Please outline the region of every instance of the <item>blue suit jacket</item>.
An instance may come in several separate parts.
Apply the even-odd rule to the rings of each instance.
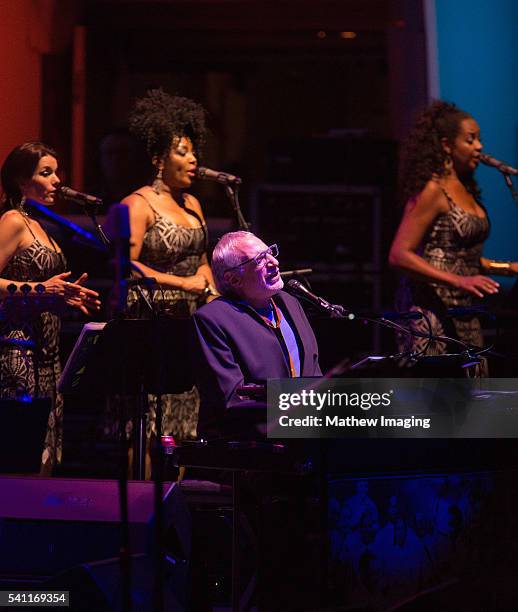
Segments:
[[[235,389],[244,383],[263,383],[270,378],[290,378],[289,364],[275,331],[251,308],[242,303],[225,298],[218,298],[198,310],[193,316],[198,342],[196,358],[196,373],[201,401],[198,428],[198,435],[205,435],[213,430],[225,415],[225,409],[239,401]],[[320,376],[321,372],[318,361],[318,347],[313,331],[298,300],[281,290],[273,299],[292,328],[299,348],[301,376]]]

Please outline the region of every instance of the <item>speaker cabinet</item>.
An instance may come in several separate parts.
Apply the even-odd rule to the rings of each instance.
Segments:
[[[118,556],[120,547],[120,512],[118,482],[114,480],[89,480],[28,477],[1,477],[0,483],[0,574],[26,574],[48,576],[79,564]],[[190,515],[178,484],[164,483],[163,523],[172,556],[179,559],[190,559],[191,535]],[[148,553],[152,541],[153,495],[153,482],[129,481],[128,496],[131,553]]]

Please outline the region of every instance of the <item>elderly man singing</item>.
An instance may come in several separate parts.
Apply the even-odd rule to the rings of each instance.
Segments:
[[[240,400],[236,392],[244,384],[253,383],[260,384],[271,378],[279,378],[321,375],[316,339],[304,312],[298,301],[283,291],[283,281],[279,273],[278,250],[277,245],[268,246],[252,233],[243,231],[224,234],[214,250],[212,260],[212,270],[216,285],[221,297],[204,306],[193,315],[199,343],[198,364],[199,387],[201,398],[198,436],[210,437],[222,431],[227,408],[239,405]]]

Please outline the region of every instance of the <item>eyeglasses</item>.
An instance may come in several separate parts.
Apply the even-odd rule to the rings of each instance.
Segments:
[[[249,263],[254,262],[258,268],[263,267],[266,263],[268,255],[271,255],[272,257],[277,258],[279,254],[279,249],[277,244],[270,245],[266,250],[261,252],[255,256],[244,261],[239,264],[225,270],[228,271],[236,269]]]

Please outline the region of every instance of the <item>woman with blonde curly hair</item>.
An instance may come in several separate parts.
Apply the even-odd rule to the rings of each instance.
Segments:
[[[390,264],[405,273],[398,294],[398,309],[422,311],[431,322],[433,335],[448,335],[472,346],[483,347],[483,340],[480,322],[475,313],[469,311],[474,299],[497,293],[500,285],[487,274],[518,274],[518,264],[514,262],[496,262],[482,257],[483,243],[488,237],[490,226],[486,210],[481,202],[479,189],[474,176],[483,149],[479,126],[473,117],[453,104],[436,100],[419,116],[401,154],[400,181],[405,208],[402,219],[391,247],[389,258]],[[400,349],[420,352],[425,346],[428,339],[408,336],[402,339]],[[426,353],[438,355],[456,349],[441,341],[433,341]],[[452,308],[464,308],[464,316],[449,317],[447,311]],[[423,319],[412,326],[418,331],[427,333],[428,329]]]

